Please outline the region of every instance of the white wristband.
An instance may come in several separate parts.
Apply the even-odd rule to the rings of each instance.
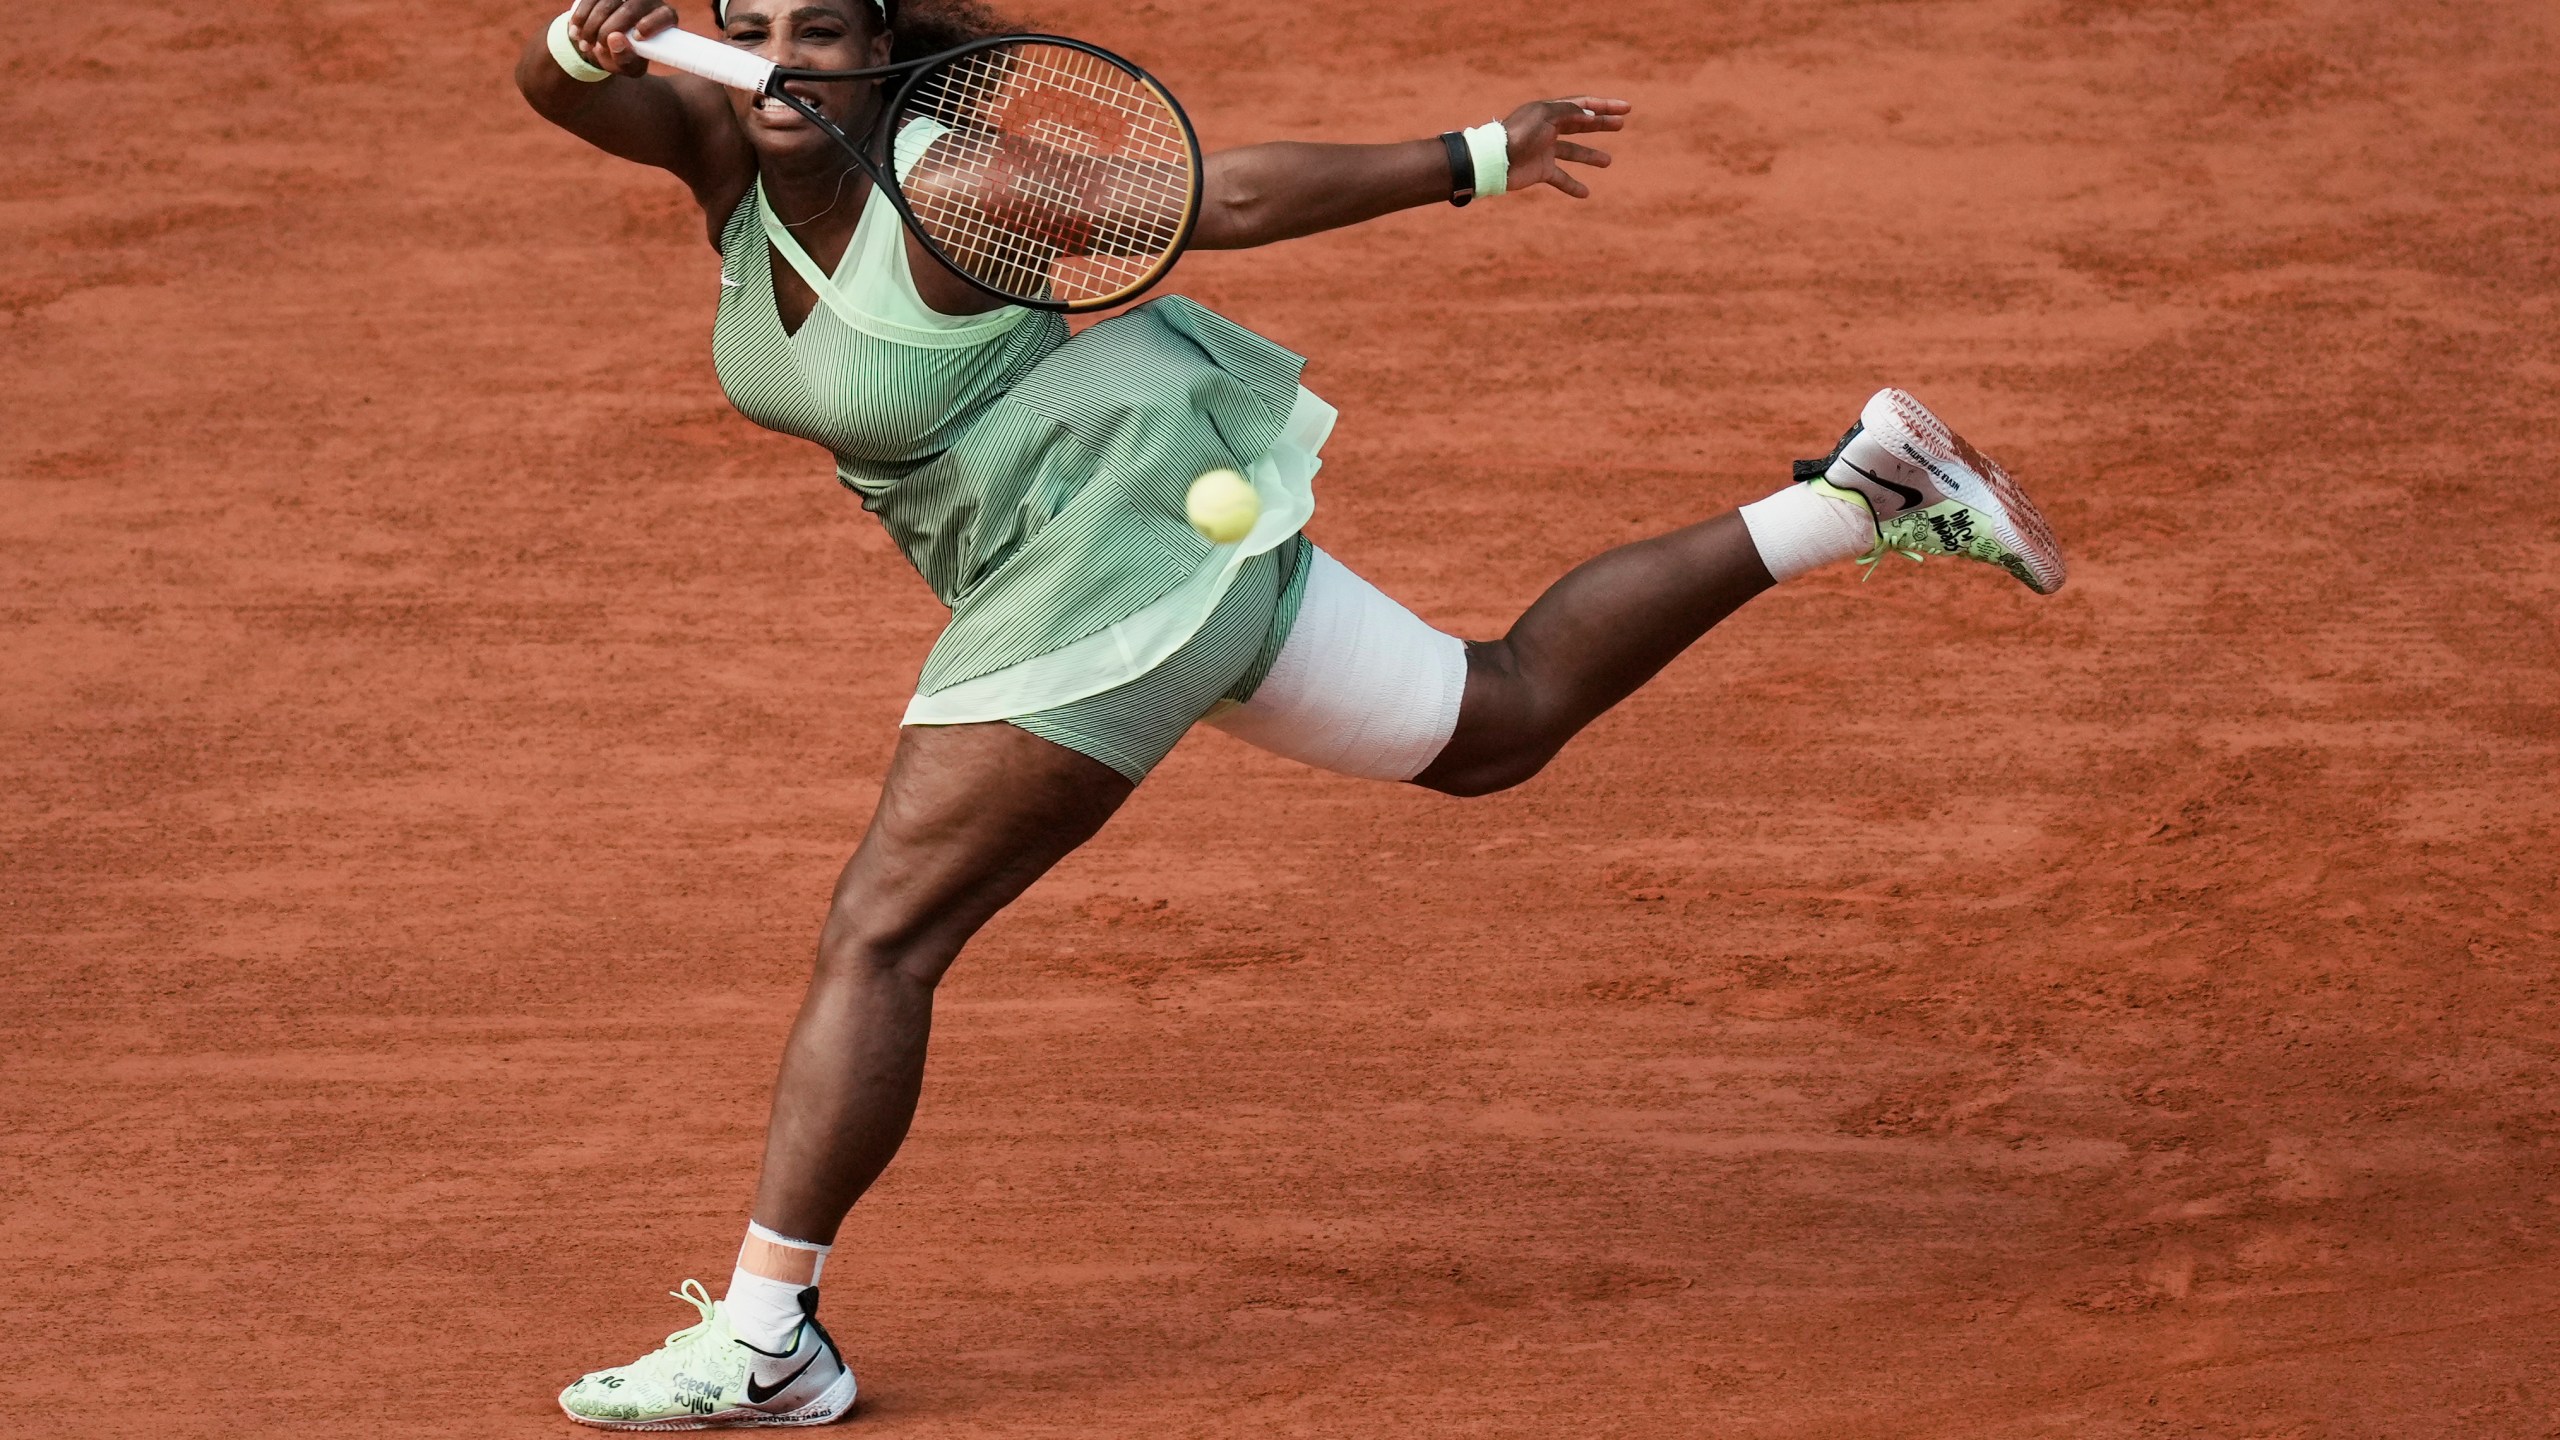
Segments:
[[[593,84],[612,78],[615,72],[598,67],[587,61],[570,39],[569,24],[573,11],[563,11],[551,24],[547,33],[548,49],[557,63],[572,79]]]
[[[1476,196],[1481,199],[1507,193],[1509,176],[1508,135],[1504,123],[1497,120],[1462,132],[1474,166]]]

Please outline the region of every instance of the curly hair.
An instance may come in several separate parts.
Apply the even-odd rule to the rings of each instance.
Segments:
[[[959,46],[973,40],[1022,31],[1026,27],[978,0],[892,0],[893,63],[905,62]]]

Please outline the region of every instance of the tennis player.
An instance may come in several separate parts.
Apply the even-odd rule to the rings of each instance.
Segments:
[[[1900,391],[1877,394],[1837,448],[1766,499],[1599,555],[1555,582],[1501,638],[1468,643],[1435,630],[1304,539],[1314,473],[1335,412],[1299,385],[1301,358],[1185,299],[1161,298],[1073,337],[1056,315],[997,304],[936,262],[828,136],[786,106],[685,76],[652,76],[630,42],[676,23],[664,0],[579,0],[524,48],[516,79],[538,113],[609,153],[669,171],[691,190],[724,263],[713,356],[727,396],[754,423],[821,444],[953,615],[925,662],[869,829],[842,873],[780,1071],[754,1209],[724,1298],[684,1282],[700,1320],[634,1363],[585,1375],[559,1397],[571,1419],[619,1429],[827,1423],[853,1408],[856,1379],[817,1317],[820,1279],[844,1217],[900,1147],[918,1101],[936,984],[977,929],[1100,827],[1195,723],[1205,720],[1274,753],[1342,773],[1474,797],[1526,782],[1577,733],[1757,593],[1831,562],[1945,554],[2000,565],[2040,594],[2062,585],[2065,563],[2048,529],[2005,474]],[[1627,101],[1580,96],[1523,105],[1502,121],[1439,137],[1376,145],[1262,144],[1209,156],[1199,246],[1253,248],[1410,209],[1545,186],[1579,199],[1610,156],[1573,138],[1623,128]],[[715,18],[728,43],[789,67],[846,71],[911,58],[1010,28],[970,0],[729,0]],[[1243,542],[1212,546],[1164,498],[1217,466],[1243,471],[1273,503]],[[839,126],[860,133],[884,102],[876,81],[792,84]]]

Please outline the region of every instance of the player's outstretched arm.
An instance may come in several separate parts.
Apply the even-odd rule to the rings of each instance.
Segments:
[[[520,55],[514,78],[536,112],[610,154],[673,172],[699,194],[720,188],[744,155],[743,143],[720,87],[688,76],[651,76],[647,61],[630,46],[631,35],[653,35],[676,25],[676,12],[661,0],[578,0],[570,14],[567,41],[588,64],[611,73],[610,80],[591,82],[572,77],[552,52],[549,27],[533,35]]]
[[[1452,181],[1445,146],[1436,138],[1385,145],[1337,145],[1279,142],[1219,152],[1206,159],[1206,190],[1194,248],[1244,249],[1354,225],[1402,210],[1449,201]],[[1612,156],[1565,137],[1622,130],[1633,107],[1626,100],[1583,96],[1523,105],[1506,119],[1512,192],[1545,184],[1579,200],[1591,192],[1566,164],[1606,168]]]

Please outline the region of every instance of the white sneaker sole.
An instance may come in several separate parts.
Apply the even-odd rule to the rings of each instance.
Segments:
[[[774,1413],[741,1409],[704,1416],[673,1417],[654,1421],[617,1421],[581,1416],[561,1406],[571,1420],[590,1427],[622,1431],[666,1431],[826,1425],[841,1420],[854,1409],[858,1385],[853,1371],[848,1365],[830,1387],[808,1403],[792,1411]]]
[[[2021,561],[2028,573],[2019,577],[2037,594],[2052,594],[2065,584],[2069,567],[2048,523],[2005,469],[1965,441],[1918,400],[1901,390],[1887,389],[1870,398],[1860,417],[1865,429],[1887,447],[1925,469],[1947,496],[1988,518],[1996,541]]]

